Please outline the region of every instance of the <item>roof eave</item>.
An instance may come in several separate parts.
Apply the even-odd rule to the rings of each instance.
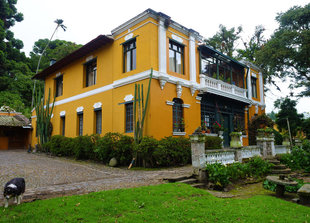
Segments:
[[[51,74],[65,66],[74,61],[80,58],[97,49],[102,46],[113,42],[114,40],[112,37],[104,35],[99,35],[98,37],[92,40],[80,48],[71,53],[65,57],[61,59],[52,65],[48,67],[39,73],[33,76],[32,79],[39,79],[44,80],[46,76],[50,75]]]

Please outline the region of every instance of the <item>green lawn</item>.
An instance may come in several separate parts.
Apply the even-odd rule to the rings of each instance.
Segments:
[[[214,197],[204,190],[196,189],[184,184],[162,184],[164,185],[151,186],[129,189],[115,190],[92,193],[86,195],[57,198],[37,201],[30,203],[24,203],[18,206],[10,206],[8,209],[0,208],[0,222],[63,222],[169,222],[291,222],[310,222],[310,208],[281,200],[270,196],[257,196],[247,199],[223,199]]]

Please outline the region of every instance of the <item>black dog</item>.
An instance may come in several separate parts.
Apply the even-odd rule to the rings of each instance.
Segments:
[[[7,208],[9,199],[13,197],[15,198],[15,202],[17,202],[17,204],[20,204],[23,194],[25,191],[25,182],[24,178],[14,178],[6,183],[4,188],[4,192],[3,195],[5,199],[5,208]]]

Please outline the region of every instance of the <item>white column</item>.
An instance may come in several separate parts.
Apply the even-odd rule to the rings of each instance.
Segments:
[[[164,19],[160,18],[159,20],[158,33],[158,50],[159,72],[162,73],[167,73],[167,63],[166,46],[167,48],[166,39],[166,30],[164,26]]]
[[[259,72],[259,82],[260,96],[260,100],[261,104],[264,104],[264,93],[263,80],[263,76],[261,72]]]
[[[190,34],[189,39],[189,63],[190,77],[190,81],[196,83],[196,62],[195,45],[195,39],[194,35]]]
[[[248,97],[250,99],[252,99],[252,95],[251,80],[251,70],[249,70],[247,78],[247,83]]]

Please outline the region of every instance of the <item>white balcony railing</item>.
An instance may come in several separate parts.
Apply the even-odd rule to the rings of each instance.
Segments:
[[[238,96],[243,98],[247,98],[247,90],[227,83],[220,80],[215,79],[204,75],[203,76],[201,75],[202,76],[204,80],[204,84],[203,86],[207,88],[216,90],[220,92],[224,92],[233,95]]]

